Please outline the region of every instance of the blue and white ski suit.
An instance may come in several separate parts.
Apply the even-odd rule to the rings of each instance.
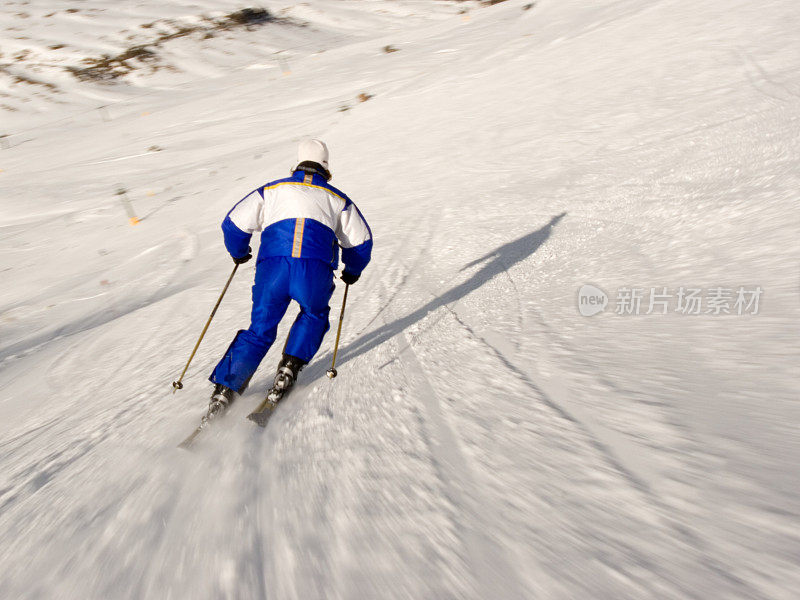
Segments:
[[[320,175],[297,170],[291,177],[271,182],[253,191],[233,207],[222,224],[225,246],[233,258],[247,256],[252,233],[261,231],[253,295],[250,329],[239,331],[211,375],[209,380],[239,391],[253,374],[275,340],[278,325],[293,298],[300,306],[300,313],[292,326],[284,352],[308,363],[316,353],[329,326],[329,301],[334,289],[333,274],[338,265],[340,247],[345,271],[358,276],[370,261],[372,246],[371,230],[355,204],[343,193],[332,186]]]

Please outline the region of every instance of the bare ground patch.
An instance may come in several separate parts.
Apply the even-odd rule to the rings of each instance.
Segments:
[[[218,18],[203,17],[204,25],[188,25],[178,26],[173,32],[159,34],[152,42],[132,46],[117,55],[106,55],[96,58],[87,58],[82,61],[85,66],[70,66],[65,69],[81,81],[108,82],[124,76],[147,65],[153,72],[163,67],[157,49],[170,40],[197,34],[204,39],[214,37],[215,33],[241,28],[251,29],[270,23],[281,23],[299,25],[294,20],[276,17],[264,8],[245,8]],[[158,22],[142,24],[140,28],[153,29]]]

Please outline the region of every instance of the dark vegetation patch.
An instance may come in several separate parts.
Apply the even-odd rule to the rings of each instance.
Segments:
[[[0,65],[0,72],[10,77],[13,82],[25,84],[42,86],[52,91],[58,91],[58,87],[51,83],[38,80],[21,73],[15,72],[11,70],[5,65]]]
[[[251,29],[268,23],[281,22],[298,24],[288,19],[275,17],[264,8],[244,8],[219,18],[203,17],[204,25],[180,26],[174,32],[160,34],[153,42],[134,46],[115,56],[105,55],[98,58],[87,58],[82,61],[85,66],[81,67],[74,66],[65,68],[77,78],[83,81],[108,82],[128,74],[144,65],[148,65],[153,72],[159,69],[160,58],[155,50],[165,42],[197,33],[201,34],[201,39],[213,38],[217,32],[241,28]],[[140,25],[144,29],[152,29],[158,22]]]
[[[367,92],[360,92],[356,97],[357,102],[361,103],[365,102],[374,97],[374,95]],[[346,112],[352,109],[354,107],[349,104],[341,104],[338,110],[340,112]]]
[[[230,14],[223,18],[222,21],[227,23],[229,27],[242,26],[262,25],[277,20],[266,9],[260,8],[245,8]]]
[[[159,59],[158,55],[146,46],[134,46],[115,56],[104,55],[99,58],[89,58],[82,60],[86,67],[66,67],[67,70],[80,80],[85,81],[109,81],[132,72],[139,66],[137,63],[150,63],[155,66]]]
[[[498,4],[505,1],[506,0],[479,0],[481,5],[485,6],[489,6],[493,5]],[[458,0],[457,1],[465,2],[468,0]],[[468,11],[462,10],[461,12],[462,14]]]

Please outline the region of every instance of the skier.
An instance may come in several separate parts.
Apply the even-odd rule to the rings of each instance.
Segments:
[[[227,409],[237,394],[241,394],[275,340],[278,326],[292,299],[300,304],[300,313],[291,328],[268,400],[274,405],[296,381],[299,372],[316,354],[329,327],[329,301],[334,289],[333,281],[340,247],[344,268],[340,279],[348,285],[356,282],[371,258],[372,242],[371,230],[356,206],[345,194],[330,185],[329,154],[326,144],[319,139],[306,139],[299,143],[297,162],[289,178],[276,180],[254,190],[233,207],[223,222],[224,244],[236,264],[246,263],[252,256],[249,244],[253,232],[262,231],[256,266],[250,329],[239,331],[209,378],[215,385],[209,407],[209,417]]]

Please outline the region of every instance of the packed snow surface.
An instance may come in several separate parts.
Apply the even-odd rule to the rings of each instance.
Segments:
[[[509,0],[496,5],[396,0],[264,1],[270,21],[236,23],[228,17],[246,6],[234,1],[4,1],[0,14],[0,545],[0,598],[138,598],[795,599],[800,589],[798,270],[800,263],[800,11],[796,1]],[[333,334],[264,431],[243,418],[262,398],[278,360],[280,343],[270,352],[248,391],[192,454],[175,448],[199,421],[211,389],[206,378],[237,329],[247,327],[254,264],[240,269],[178,393],[171,390],[232,267],[218,226],[232,204],[260,184],[285,176],[303,135],[321,136],[331,147],[334,182],[356,201],[375,232],[374,260],[349,295],[336,380],[324,377],[332,356]],[[582,316],[579,288],[608,301],[595,316]],[[103,81],[77,75],[89,65],[116,72]],[[688,290],[700,290],[699,315],[685,309]],[[758,293],[758,305],[737,303],[740,291]],[[335,327],[341,300],[340,285],[330,314]],[[141,222],[130,226],[125,201]]]

